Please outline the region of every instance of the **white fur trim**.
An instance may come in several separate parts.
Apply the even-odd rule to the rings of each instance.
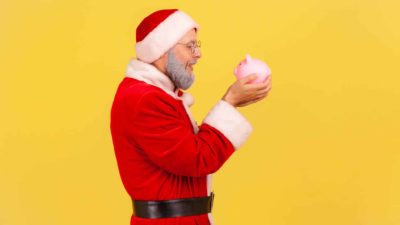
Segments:
[[[180,97],[177,94],[178,90],[174,91],[174,85],[168,76],[159,71],[157,68],[150,64],[135,59],[131,59],[128,65],[127,71],[126,72],[126,76],[135,79],[140,80],[148,84],[158,87],[164,91],[171,96],[182,101],[184,107],[191,121],[193,127],[193,131],[197,134],[199,129],[195,120],[193,116],[190,111],[189,107],[194,104],[194,100],[193,96],[186,92]]]
[[[240,113],[237,109],[225,101],[221,99],[207,115],[203,122],[208,124],[212,126],[220,131],[225,135],[227,139],[229,139],[235,148],[235,150],[242,146],[249,136],[253,129],[251,125]]]
[[[161,72],[155,67],[152,65],[135,59],[131,59],[128,65],[127,71],[126,72],[126,76],[129,77],[134,78],[138,80],[144,81],[144,82],[160,88],[169,94],[174,97],[176,97],[176,94],[174,92],[174,85],[172,81],[166,75]]]
[[[207,194],[210,195],[212,188],[212,174],[208,174],[207,177]]]
[[[207,195],[210,196],[212,187],[212,174],[208,174],[207,177]],[[211,225],[214,225],[214,219],[211,213],[208,213],[208,220],[209,220]]]
[[[214,225],[214,222],[213,217],[211,213],[208,213],[208,217],[210,224],[210,225]]]
[[[207,195],[210,196],[212,188],[212,174],[208,174],[207,177]],[[211,213],[208,213],[208,216],[210,224],[212,225],[214,224],[213,217]]]
[[[141,41],[136,43],[136,54],[139,59],[145,62],[149,63],[153,62],[159,58],[172,47],[190,30],[194,28],[199,29],[199,27],[196,23],[190,16],[185,13],[181,11],[175,11],[155,28]]]
[[[194,99],[192,95],[188,93],[184,92],[182,96],[181,97],[181,98],[185,103],[187,105],[190,107],[191,106],[194,104]]]

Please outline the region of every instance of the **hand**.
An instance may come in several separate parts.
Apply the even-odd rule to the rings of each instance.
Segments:
[[[256,84],[251,84],[249,83],[257,78],[257,75],[253,74],[241,79],[232,84],[229,88],[225,94],[222,99],[230,104],[235,107],[241,107],[249,105],[259,101],[265,98],[268,94],[272,87],[272,81],[270,75],[264,82]]]

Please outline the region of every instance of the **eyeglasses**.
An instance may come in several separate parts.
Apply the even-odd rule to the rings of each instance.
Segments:
[[[188,49],[190,49],[192,54],[195,54],[196,50],[199,50],[201,46],[201,44],[200,40],[196,41],[192,41],[188,43],[180,43],[178,42],[177,44],[185,45]]]

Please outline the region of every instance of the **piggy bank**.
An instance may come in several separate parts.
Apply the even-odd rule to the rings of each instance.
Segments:
[[[271,75],[271,71],[267,64],[260,60],[251,58],[252,57],[248,54],[247,54],[245,59],[239,63],[239,65],[235,68],[234,73],[236,75],[237,79],[242,79],[242,78],[251,74],[257,74],[257,78],[249,83],[260,83],[264,81],[267,77]]]

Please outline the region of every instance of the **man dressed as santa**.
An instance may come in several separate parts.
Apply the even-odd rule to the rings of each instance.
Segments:
[[[167,224],[204,225],[212,224],[211,210],[214,195],[211,191],[211,177],[246,140],[252,131],[251,125],[236,108],[258,102],[266,97],[271,88],[271,79],[257,85],[248,83],[257,78],[253,74],[233,83],[224,95],[209,112],[202,124],[198,127],[188,108],[193,104],[193,97],[182,91],[188,89],[194,81],[193,67],[201,57],[200,44],[197,39],[198,25],[190,16],[177,9],[158,10],[145,18],[136,29],[136,59],[131,59],[127,71],[116,92],[111,111],[111,131],[115,153],[121,178],[125,188],[132,199],[134,210],[131,219],[131,225]]]

